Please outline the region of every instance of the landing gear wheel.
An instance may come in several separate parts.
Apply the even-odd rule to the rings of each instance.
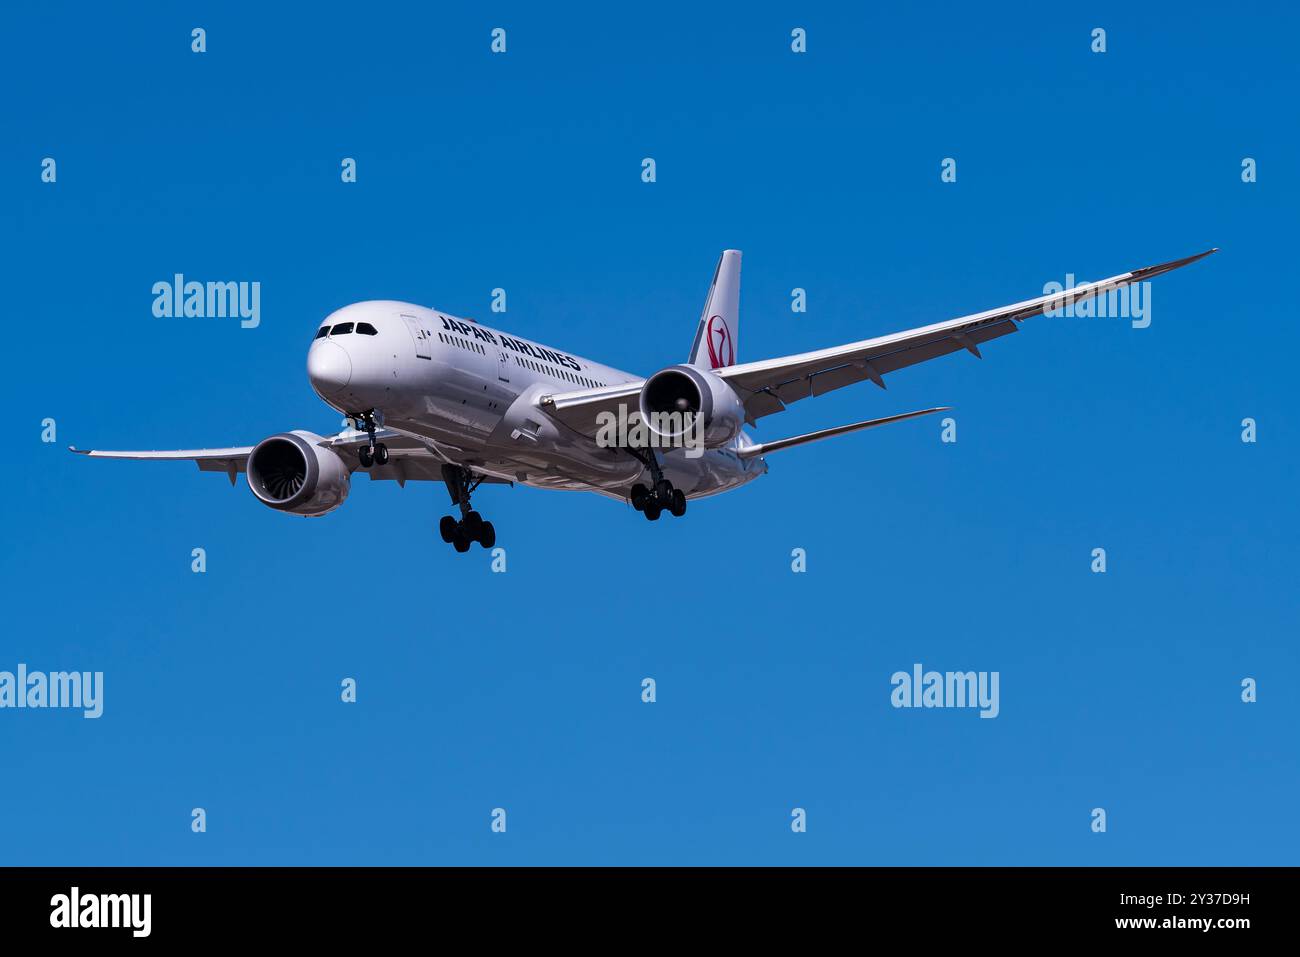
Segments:
[[[671,502],[669,506],[669,510],[674,517],[681,517],[685,514],[686,508],[686,500],[683,492],[679,489],[673,489],[671,496]]]
[[[362,468],[369,468],[375,463],[382,465],[388,461],[388,452],[384,445],[375,441],[377,428],[380,424],[380,413],[372,409],[356,415],[351,415],[355,426],[359,431],[364,431],[368,437],[368,446],[359,451],[358,455]]]
[[[481,515],[470,507],[470,496],[483,480],[482,476],[477,477],[465,467],[445,463],[442,467],[443,479],[448,489],[453,505],[460,508],[461,517],[459,521],[450,516],[444,517],[440,523],[439,530],[444,540],[449,542],[461,553],[468,551],[472,543],[477,542],[487,549],[494,547],[497,538],[492,523],[484,521]]]
[[[638,483],[631,488],[630,495],[630,500],[633,507],[639,511],[643,510],[650,496],[650,491],[645,485]]]
[[[652,481],[649,486],[639,482],[631,487],[628,494],[630,503],[650,521],[657,521],[664,511],[668,511],[676,517],[685,514],[686,502],[684,493],[674,488],[672,483],[665,475],[656,453],[651,449],[640,449],[628,447],[627,452],[639,462]]]

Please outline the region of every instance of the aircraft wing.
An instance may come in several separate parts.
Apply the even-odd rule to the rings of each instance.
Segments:
[[[620,406],[627,407],[629,416],[639,409],[639,395],[645,380],[637,380],[633,382],[541,396],[538,402],[539,407],[550,416],[577,432],[593,438],[598,431],[600,414],[607,411],[618,417]]]
[[[824,429],[814,432],[778,440],[744,446],[738,449],[736,453],[739,458],[746,459],[767,455],[774,452],[858,431],[945,411],[950,411],[950,407],[937,407],[928,409],[905,413]]]
[[[713,371],[731,385],[744,402],[748,422],[783,410],[789,403],[868,380],[885,389],[885,374],[963,349],[980,358],[979,345],[1019,330],[1016,323],[1163,274],[1203,258],[1218,250],[1211,249],[1196,255],[1139,269],[1014,304],[889,335],[807,353],[720,368]],[[599,415],[607,411],[617,415],[620,405],[635,410],[644,379],[629,383],[541,396],[538,404],[543,411],[574,430],[589,437],[596,435]]]
[[[1208,256],[1217,248],[1193,256],[1137,270],[999,308],[901,332],[831,348],[780,358],[731,366],[714,370],[736,390],[744,403],[748,421],[783,410],[790,402],[824,393],[868,379],[884,389],[884,376],[896,370],[964,349],[980,358],[979,344],[1017,331],[1019,322],[1170,271]]]
[[[375,438],[385,443],[389,451],[389,462],[383,466],[373,465],[367,472],[372,480],[395,480],[404,485],[406,480],[442,482],[441,468],[442,460],[430,448],[418,440],[389,429],[378,429]],[[167,461],[194,461],[200,470],[226,473],[233,485],[238,474],[245,471],[247,460],[255,446],[202,449],[163,450],[84,450],[69,446],[71,452],[94,458]],[[353,472],[359,469],[358,451],[369,444],[365,432],[348,429],[317,443],[338,453]],[[484,476],[484,481],[493,484],[504,481]]]
[[[83,450],[69,445],[69,451],[95,458],[140,460],[195,461],[200,470],[227,473],[233,486],[237,474],[245,470],[247,458],[253,450],[253,446],[205,449],[129,451]]]

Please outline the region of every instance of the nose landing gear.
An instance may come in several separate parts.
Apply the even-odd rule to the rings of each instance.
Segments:
[[[360,463],[363,468],[370,468],[372,464],[385,465],[389,459],[388,448],[381,442],[377,443],[375,437],[377,425],[383,425],[378,412],[372,409],[353,417],[357,428],[365,431],[369,439],[369,445],[358,452]]]
[[[467,552],[473,542],[478,542],[484,549],[491,549],[496,543],[495,529],[491,522],[486,521],[470,506],[470,496],[482,481],[481,477],[476,479],[469,470],[459,466],[443,464],[442,474],[453,504],[459,507],[463,517],[458,521],[451,516],[445,516],[440,520],[439,529],[443,541],[453,545],[458,553]]]

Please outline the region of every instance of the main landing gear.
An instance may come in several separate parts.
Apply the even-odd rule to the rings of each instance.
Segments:
[[[358,455],[362,468],[369,468],[374,464],[382,466],[388,462],[389,456],[387,447],[381,442],[377,443],[375,439],[377,420],[376,412],[372,409],[353,417],[358,427],[367,433],[369,440],[369,446],[359,451]]]
[[[676,517],[682,517],[686,511],[686,499],[684,493],[664,477],[653,450],[639,450],[629,449],[650,471],[652,479],[652,487],[639,483],[633,486],[630,492],[631,503],[635,509],[642,512],[649,521],[657,521],[664,510]]]
[[[468,551],[472,543],[476,541],[485,549],[491,549],[497,541],[492,523],[484,520],[470,505],[470,496],[483,479],[475,479],[469,469],[445,463],[442,467],[442,474],[453,504],[459,507],[462,517],[458,522],[453,516],[445,516],[440,520],[439,529],[442,539],[453,545],[457,552],[463,553]]]

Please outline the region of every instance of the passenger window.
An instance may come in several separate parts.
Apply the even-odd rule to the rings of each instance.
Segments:
[[[362,322],[357,324],[356,328],[356,332],[363,335],[374,336],[378,334],[376,329],[371,324]]]
[[[330,326],[326,325],[321,327],[318,331],[315,337],[317,339],[325,337],[330,331]]]
[[[333,336],[348,334],[352,333],[354,324],[350,322],[342,323],[334,326],[331,333]]]

